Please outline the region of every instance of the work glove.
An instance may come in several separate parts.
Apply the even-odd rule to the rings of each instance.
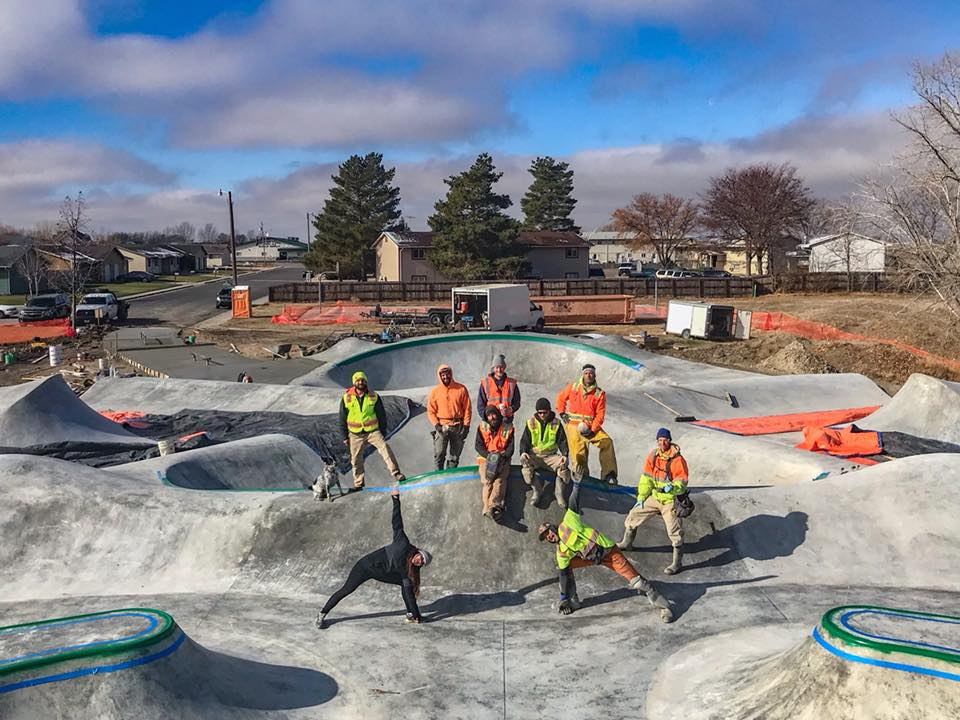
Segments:
[[[668,493],[672,492],[674,485],[670,482],[668,482],[664,484],[662,488],[662,492],[667,493]]]
[[[436,425],[435,423],[434,429],[436,433],[442,433],[443,429],[441,424],[437,423]]]
[[[520,457],[521,463],[528,463],[530,462],[530,458],[529,454],[525,453],[521,453]]]
[[[572,420],[571,419],[568,413],[564,412],[562,412],[559,416],[564,423],[568,423]]]
[[[561,601],[559,607],[558,612],[563,615],[568,615],[574,613],[574,608],[570,600],[566,599]]]
[[[468,437],[470,429],[469,426],[462,426],[460,431],[461,439],[465,439]]]

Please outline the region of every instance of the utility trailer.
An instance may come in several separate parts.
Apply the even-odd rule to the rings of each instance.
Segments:
[[[667,334],[681,335],[685,340],[691,337],[714,340],[749,339],[752,313],[747,310],[738,310],[731,306],[718,305],[695,301],[670,300],[668,306],[666,329]]]
[[[377,319],[380,324],[388,324],[392,323],[401,324],[430,324],[438,327],[443,325],[450,324],[452,320],[452,314],[450,309],[441,307],[429,308],[425,311],[414,310],[408,311],[400,311],[382,310],[379,304],[369,313],[361,313],[361,315]]]
[[[544,318],[542,308],[530,301],[528,285],[524,284],[492,284],[467,287],[461,287],[452,289],[452,310],[454,322],[462,322],[467,329],[508,330],[524,328],[540,331],[544,326]]]

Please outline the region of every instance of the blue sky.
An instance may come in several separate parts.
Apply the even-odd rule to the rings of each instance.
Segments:
[[[467,167],[477,152],[491,151],[517,206],[529,178],[525,170],[533,156],[550,154],[568,161],[576,172],[579,223],[590,230],[638,191],[673,192],[693,196],[726,167],[754,162],[793,162],[817,194],[836,198],[899,150],[902,139],[888,115],[911,103],[909,65],[960,49],[960,15],[955,2],[920,0],[911,4],[860,0],[772,3],[753,0],[463,0],[453,3],[383,0],[236,0],[231,3],[118,0],[3,0],[0,11],[0,223],[25,228],[54,219],[62,195],[84,190],[95,229],[155,230],[182,222],[226,224],[218,187],[234,189],[241,228],[264,227],[276,235],[302,235],[304,212],[320,210],[336,163],[351,153],[378,150],[397,171],[406,215],[420,228],[444,189],[443,177]]]

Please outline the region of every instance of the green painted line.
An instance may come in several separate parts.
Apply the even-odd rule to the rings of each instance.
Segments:
[[[908,619],[912,616],[923,617],[941,621],[960,622],[960,617],[948,615],[869,605],[845,605],[830,609],[821,617],[821,625],[827,634],[850,645],[861,647],[887,654],[901,653],[924,657],[952,664],[960,664],[960,658],[956,654],[925,647],[877,640],[857,635],[842,627],[834,620],[834,616],[848,611],[861,609],[887,613],[902,614]]]
[[[152,645],[166,638],[174,632],[176,626],[172,617],[166,612],[151,608],[124,608],[106,611],[41,620],[0,627],[0,633],[12,629],[36,627],[53,624],[98,617],[108,617],[117,613],[136,612],[152,614],[158,617],[161,622],[160,628],[154,633],[144,637],[107,643],[96,647],[82,648],[53,655],[30,658],[22,661],[0,666],[0,676],[34,669],[72,660],[107,657],[128,652]]]
[[[343,367],[381,354],[412,347],[455,342],[477,342],[491,340],[541,343],[559,346],[601,356],[636,370],[642,369],[643,364],[625,356],[600,348],[571,340],[547,335],[498,332],[471,333],[415,338],[375,348],[349,357],[339,362],[330,365],[331,370]]]

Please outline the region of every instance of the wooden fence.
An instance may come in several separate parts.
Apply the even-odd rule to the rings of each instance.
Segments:
[[[804,273],[796,273],[782,274],[774,276],[773,291],[791,293],[819,293],[852,292],[892,293],[902,292],[904,287],[901,276],[891,273],[870,272]]]
[[[745,297],[772,291],[774,280],[770,277],[734,277],[730,278],[646,279],[614,278],[608,279],[534,280],[525,281],[532,296],[621,295],[676,297]],[[474,283],[452,282],[387,282],[324,281],[292,283],[269,287],[270,302],[299,303],[333,302],[340,300],[367,303],[429,302],[450,302],[452,288],[498,282],[484,281]]]

